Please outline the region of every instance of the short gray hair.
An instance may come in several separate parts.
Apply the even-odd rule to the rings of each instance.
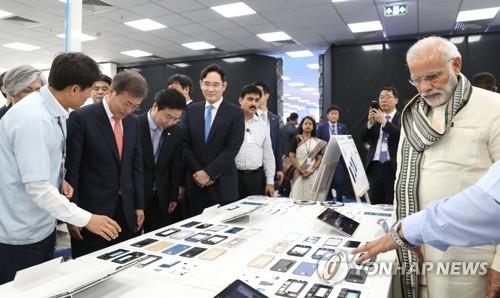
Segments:
[[[46,81],[41,71],[29,65],[22,65],[17,67],[10,69],[5,75],[3,79],[3,87],[7,96],[14,97],[28,87],[34,80],[41,79],[42,85],[46,85]]]
[[[112,84],[111,85],[116,94],[120,94],[124,92],[128,92],[131,96],[143,98],[147,96],[148,92],[148,87],[147,83],[145,79],[138,71],[134,70],[123,70],[115,75],[112,80]]]
[[[437,51],[441,52],[445,61],[447,61],[452,58],[461,57],[461,55],[458,50],[455,44],[444,38],[436,36],[431,36],[422,39],[418,41],[413,45],[411,46],[406,55],[406,60],[408,65],[418,56],[425,51]]]

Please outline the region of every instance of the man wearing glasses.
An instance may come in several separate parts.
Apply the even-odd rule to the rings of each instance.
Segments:
[[[363,142],[370,145],[365,162],[365,167],[370,186],[369,195],[372,204],[393,204],[394,198],[394,185],[396,170],[396,156],[400,133],[400,120],[401,114],[395,109],[398,102],[398,91],[393,87],[383,87],[380,93],[378,104],[370,107],[367,125],[363,135]]]
[[[244,139],[244,132],[245,128],[243,111],[237,106],[231,103],[227,99],[223,99],[223,94],[227,86],[226,75],[223,69],[215,64],[211,64],[201,71],[200,87],[205,101],[192,103],[186,113],[186,117],[183,121],[183,125],[186,129],[187,136],[183,152],[187,167],[187,175],[186,184],[188,197],[187,202],[189,210],[191,216],[199,214],[207,207],[217,204],[225,204],[233,202],[239,199],[238,186],[238,177],[235,158],[239,151]]]
[[[84,107],[71,113],[67,123],[68,128],[67,155],[66,166],[67,170],[66,179],[74,188],[73,202],[89,212],[96,212],[107,215],[115,220],[122,229],[117,238],[109,242],[104,241],[83,229],[68,225],[71,236],[73,258],[81,256],[131,238],[141,228],[144,218],[144,183],[142,153],[139,135],[139,124],[137,118],[130,114],[139,107],[143,99],[147,94],[147,82],[137,71],[122,71],[113,78],[109,94],[104,100]]]
[[[169,225],[174,221],[171,215],[177,207],[178,188],[184,178],[183,173],[182,153],[183,131],[177,124],[186,108],[186,103],[184,95],[175,89],[163,89],[154,96],[152,108],[146,113],[138,117],[140,126],[144,171],[144,188],[145,212],[144,231],[148,232]]]
[[[417,42],[409,49],[406,58],[410,73],[410,82],[419,92],[408,104],[402,115],[402,132],[398,152],[398,170],[395,189],[397,201],[397,214],[399,220],[425,208],[439,198],[448,197],[465,189],[474,184],[500,156],[500,95],[472,86],[468,79],[461,73],[462,59],[455,45],[447,40],[439,37],[428,37]],[[420,293],[431,297],[494,297],[493,292],[500,279],[500,247],[486,246],[469,248],[449,247],[445,252],[424,244],[424,261],[433,262],[444,262],[463,261],[486,262],[491,266],[487,275],[458,273],[453,275],[438,274],[434,271],[426,272],[425,277],[418,277],[415,273],[407,272],[402,280],[405,297],[417,297]],[[403,249],[398,252],[400,259],[407,267],[416,264],[416,256]],[[477,200],[483,199],[480,195]]]

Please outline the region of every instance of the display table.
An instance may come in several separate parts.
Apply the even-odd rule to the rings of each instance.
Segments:
[[[297,297],[305,297],[315,283],[333,287],[328,297],[337,297],[343,287],[361,291],[361,297],[390,297],[392,274],[373,273],[380,263],[390,264],[394,262],[396,257],[394,252],[378,256],[371,271],[365,268],[369,273],[364,283],[349,282],[344,280],[346,273],[338,271],[333,278],[325,279],[324,269],[343,268],[328,265],[327,258],[318,259],[318,248],[325,247],[332,251],[345,251],[347,268],[362,268],[350,261],[349,248],[344,247],[349,240],[364,243],[384,235],[377,221],[382,218],[390,224],[394,221],[394,212],[363,204],[349,204],[335,209],[361,223],[351,238],[344,237],[337,233],[327,224],[316,218],[326,208],[318,204],[303,206],[294,204],[290,199],[271,199],[263,197],[242,200],[218,209],[216,214],[203,214],[82,257],[78,259],[62,263],[57,273],[47,281],[30,288],[15,288],[12,283],[0,286],[0,297],[46,297],[74,288],[74,283],[80,279],[82,283],[122,265],[112,261],[125,256],[129,252],[137,252],[162,258],[142,267],[134,266],[119,273],[107,280],[74,296],[75,297],[212,297],[236,279],[240,279],[270,297],[279,297],[276,293],[288,279],[296,280],[295,288],[303,287]],[[228,223],[214,221],[240,208],[260,204],[266,205],[239,219]],[[181,255],[190,249],[177,250],[179,244],[207,250],[192,257]],[[129,251],[119,256],[105,260],[96,257],[121,249]],[[183,231],[166,236],[155,235],[169,228],[177,228]],[[147,238],[158,241],[142,247],[131,246]],[[203,237],[197,233],[207,233],[204,237],[215,236],[211,239],[195,242]],[[179,239],[183,232],[190,231],[197,236],[186,236]],[[288,260],[283,263],[277,264],[281,259]],[[298,289],[288,288],[292,292]]]

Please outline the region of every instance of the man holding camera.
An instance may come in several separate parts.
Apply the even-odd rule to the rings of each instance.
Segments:
[[[401,114],[395,109],[398,102],[398,91],[393,87],[383,87],[380,93],[378,102],[373,102],[369,110],[367,126],[363,135],[363,142],[369,145],[369,147],[365,162],[365,166],[370,186],[369,196],[372,204],[393,204],[394,194],[394,185],[396,170],[397,169],[396,162],[397,151],[400,135],[400,118]]]

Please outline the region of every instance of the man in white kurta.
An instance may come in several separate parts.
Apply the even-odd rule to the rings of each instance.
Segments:
[[[409,104],[403,113],[401,137],[398,152],[398,164],[397,183],[395,187],[398,217],[403,218],[424,208],[437,199],[455,194],[474,184],[496,160],[500,160],[500,95],[472,86],[461,72],[461,57],[455,46],[445,39],[430,36],[418,42],[408,51],[407,60],[411,76],[410,83],[416,87],[419,93]],[[485,246],[469,248],[452,247],[443,252],[425,244],[424,249],[424,261],[436,262],[487,262],[491,270],[486,274],[436,274],[435,270],[426,273],[425,278],[420,278],[418,293],[409,286],[403,287],[403,297],[428,297],[432,298],[453,297],[469,298],[485,297],[489,291],[499,291],[496,287],[489,287],[487,283],[496,284],[500,278],[500,246]],[[400,261],[411,262],[412,257],[399,252]],[[408,286],[410,279],[405,279]]]

